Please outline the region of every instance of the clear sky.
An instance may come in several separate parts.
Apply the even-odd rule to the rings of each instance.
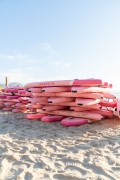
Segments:
[[[113,83],[115,87],[120,88],[120,0],[18,0],[0,0],[0,77],[2,81],[5,76],[8,76],[10,82],[16,81],[23,83],[38,81],[48,80],[86,78],[99,78]]]

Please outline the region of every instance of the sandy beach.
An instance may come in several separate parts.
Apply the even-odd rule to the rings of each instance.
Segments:
[[[4,112],[0,111],[0,180],[11,180],[15,179],[20,180],[83,180],[120,180],[120,119],[111,119],[102,121],[97,123],[76,127],[63,127],[58,123],[44,123],[40,121],[30,121],[25,119],[23,114],[18,113],[14,114],[10,112]]]

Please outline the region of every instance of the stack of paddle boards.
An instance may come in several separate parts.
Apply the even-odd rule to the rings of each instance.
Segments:
[[[29,119],[42,119],[42,121],[47,122],[53,122],[60,121],[62,125],[67,126],[75,126],[94,122],[99,121],[106,118],[110,118],[114,116],[114,112],[116,108],[118,102],[116,98],[113,94],[110,93],[112,86],[113,85],[106,82],[104,82],[100,79],[78,79],[76,80],[65,80],[55,81],[37,82],[26,84],[23,89],[29,93],[30,93],[29,104],[28,107],[31,112],[32,113],[25,116]]]
[[[27,110],[28,103],[29,97],[31,94],[24,90],[23,87],[18,86],[16,87],[5,87],[5,88],[0,91],[2,91],[0,95],[0,108],[4,111],[20,112],[26,112]]]

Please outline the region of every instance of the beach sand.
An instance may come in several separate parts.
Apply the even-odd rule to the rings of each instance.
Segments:
[[[10,112],[4,112],[0,111],[0,180],[56,180],[119,180],[120,178],[120,119],[114,119],[104,120],[100,122],[77,127],[63,127],[58,123],[44,123],[40,121],[30,121],[25,119],[23,114],[14,114]]]

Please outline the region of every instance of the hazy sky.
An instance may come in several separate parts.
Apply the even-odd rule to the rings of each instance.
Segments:
[[[23,83],[37,81],[61,79],[92,78],[99,78],[113,83],[116,88],[120,87],[120,0],[18,0],[0,0],[0,77],[3,82],[4,77],[8,76],[10,82],[15,81]]]

